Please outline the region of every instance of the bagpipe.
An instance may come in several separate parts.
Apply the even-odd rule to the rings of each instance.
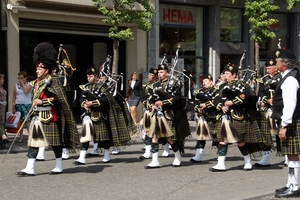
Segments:
[[[57,57],[57,62],[56,60],[57,65],[57,69],[55,72],[58,76],[62,85],[65,90],[68,102],[72,105],[75,101],[77,96],[77,91],[70,88],[69,82],[69,78],[72,77],[73,73],[76,69],[77,68],[73,67],[70,60],[66,50],[63,48],[63,44],[60,44],[60,45]]]
[[[107,82],[106,82],[109,87],[107,89],[109,92],[113,94],[113,96],[117,96],[116,95],[118,91],[118,82],[121,82],[120,91],[123,91],[123,73],[118,74],[112,73],[110,71],[111,57],[112,56],[108,55],[104,63],[100,66],[99,73],[99,77],[104,75],[105,76],[107,77]]]
[[[189,81],[188,82],[188,99],[191,99],[191,92],[190,88],[191,84],[190,76],[186,75],[185,70],[181,71],[175,69],[177,65],[178,61],[178,57],[179,51],[181,47],[179,45],[176,51],[174,60],[173,61],[172,66],[170,70],[168,75],[167,82],[162,84],[161,85],[160,87],[156,87],[154,90],[154,94],[158,101],[158,99],[162,101],[173,97],[176,95],[180,94],[180,97],[181,95],[181,90],[184,85],[185,81]],[[181,102],[182,109],[183,108],[185,108],[188,102],[188,101],[185,97],[181,97]],[[168,65],[166,57],[166,55],[165,54],[160,64],[162,65],[163,64]],[[186,78],[186,80],[181,79]]]

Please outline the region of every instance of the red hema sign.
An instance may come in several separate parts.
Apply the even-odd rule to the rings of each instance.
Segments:
[[[175,23],[190,24],[194,24],[193,12],[192,11],[176,9],[170,9],[164,8],[163,10],[163,14],[162,18],[164,23]]]

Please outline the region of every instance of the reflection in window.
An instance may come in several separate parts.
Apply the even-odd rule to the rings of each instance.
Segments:
[[[242,40],[242,10],[240,9],[225,8],[221,8],[220,21],[220,40],[223,42],[241,42]]]
[[[159,54],[161,58],[165,54],[168,56],[174,55],[179,45],[180,45],[180,56],[203,56],[203,9],[198,7],[193,7],[173,5],[165,5],[161,4],[160,7],[160,43]]]

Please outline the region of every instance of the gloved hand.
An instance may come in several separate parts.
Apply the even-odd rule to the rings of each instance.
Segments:
[[[0,104],[4,106],[8,105],[7,104],[7,101],[0,101]]]

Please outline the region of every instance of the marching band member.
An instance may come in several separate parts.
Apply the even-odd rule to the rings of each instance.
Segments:
[[[63,48],[63,46],[61,43],[59,50],[59,52],[57,58],[57,68],[52,69],[52,73],[51,76],[57,76],[59,79],[66,93],[67,99],[72,110],[75,106],[76,94],[76,90],[72,90],[69,84],[69,78],[67,77],[71,77],[76,68],[73,68],[68,56],[66,52]],[[36,161],[44,161],[45,159],[45,147],[39,147],[39,150],[36,159]],[[62,159],[65,160],[69,159],[69,151],[67,148],[63,147],[62,152]],[[60,59],[62,52],[65,54],[66,58],[61,61],[60,63]]]
[[[122,110],[117,102],[113,96],[110,92],[109,87],[105,82],[98,82],[98,72],[94,67],[90,67],[87,72],[87,77],[88,83],[79,87],[83,90],[80,100],[81,107],[86,111],[83,117],[83,124],[82,137],[80,138],[81,144],[80,155],[78,159],[73,163],[77,165],[82,165],[86,163],[85,159],[86,153],[89,147],[89,142],[93,140],[95,144],[96,142],[100,148],[104,148],[104,158],[102,159],[102,163],[107,163],[111,161],[109,150],[110,147],[115,146],[120,146],[130,141],[130,134],[123,115]]]
[[[276,61],[275,58],[270,58],[265,62],[266,72],[267,73],[264,77],[256,79],[259,85],[260,83],[258,95],[260,98],[260,108],[258,120],[260,127],[261,134],[263,135],[264,139],[267,143],[267,145],[263,145],[262,158],[258,163],[254,163],[256,167],[267,167],[271,165],[269,156],[271,149],[273,145],[272,135],[276,135],[276,140],[278,141],[277,129],[275,124],[275,120],[271,118],[272,112],[272,100],[276,86],[277,85],[281,75],[278,72],[276,65]],[[281,152],[280,151],[280,144],[277,144],[277,151]]]
[[[38,151],[39,146],[51,146],[54,152],[56,160],[56,164],[55,168],[49,174],[58,174],[63,173],[62,158],[62,146],[68,148],[71,152],[74,151],[76,146],[79,142],[78,134],[74,116],[71,110],[63,88],[58,77],[54,76],[51,76],[52,70],[57,67],[56,59],[57,53],[54,47],[50,43],[44,42],[37,45],[34,50],[33,61],[36,67],[37,79],[29,83],[33,86],[33,95],[32,99],[33,109],[33,117],[29,129],[28,144],[29,148],[28,153],[28,159],[26,168],[16,173],[18,175],[23,175],[34,176],[34,165]]]
[[[159,97],[152,106],[152,122],[147,136],[153,139],[151,144],[152,150],[152,162],[145,166],[146,169],[159,167],[158,155],[159,145],[159,139],[163,138],[168,140],[168,143],[171,144],[173,150],[175,155],[175,158],[172,164],[173,168],[181,165],[181,152],[183,152],[184,140],[189,134],[190,136],[190,131],[186,113],[183,108],[181,96],[179,88],[173,86],[173,91],[168,91],[170,82],[168,79],[169,74],[167,65],[161,63],[158,67],[158,76],[160,81],[160,87],[154,89],[156,95]],[[176,80],[172,80],[176,82]]]
[[[213,100],[216,94],[219,90],[219,86],[213,84],[213,79],[211,75],[207,75],[203,77],[203,88],[199,89],[200,90],[195,91],[195,99],[198,100],[198,105],[196,105],[194,109],[197,114],[197,118],[196,133],[198,136],[196,146],[196,152],[195,156],[190,159],[191,162],[201,162],[202,160],[202,156],[204,148],[206,144],[206,140],[209,140],[213,138],[211,134],[215,135],[214,132],[216,128],[216,114],[217,112],[213,103]]]
[[[154,103],[155,103],[154,98],[154,89],[158,84],[156,80],[157,78],[157,73],[158,75],[157,69],[151,68],[150,69],[148,73],[148,82],[144,87],[143,85],[143,89],[141,93],[141,101],[144,107],[144,113],[143,118],[142,118],[140,123],[141,123],[143,127],[143,131],[146,133],[150,131],[149,130],[151,122],[151,114],[150,114],[152,110],[151,108]],[[139,157],[142,160],[151,158],[151,143],[152,139],[146,135],[145,136],[145,151],[143,155]]]
[[[237,143],[240,151],[244,157],[245,164],[244,166],[244,170],[251,170],[252,166],[250,156],[250,154],[258,149],[251,149],[249,143],[258,143],[259,128],[254,113],[255,107],[252,103],[252,96],[254,96],[251,86],[242,80],[237,80],[238,68],[231,65],[227,65],[224,69],[224,73],[227,83],[220,92],[220,96],[216,97],[214,102],[217,110],[221,113],[217,118],[218,120],[221,119],[220,123],[217,127],[217,140],[219,141],[218,152],[218,163],[209,170],[215,172],[222,171],[226,171],[225,163],[225,159],[227,152],[229,143]]]

